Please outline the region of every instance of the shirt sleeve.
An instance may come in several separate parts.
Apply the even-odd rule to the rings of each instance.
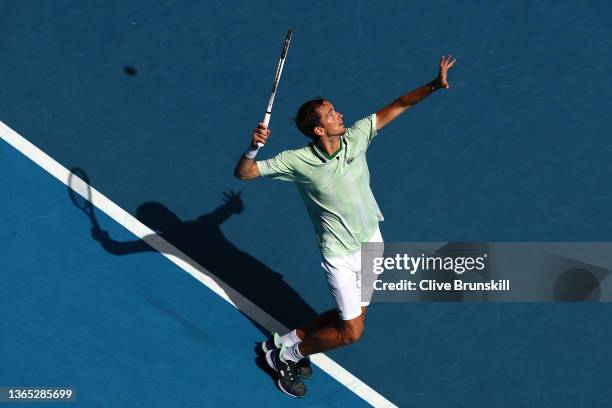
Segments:
[[[290,151],[284,151],[269,159],[256,162],[261,176],[268,177],[279,180],[288,181],[297,181],[298,177],[298,174],[295,167],[295,155]]]
[[[359,146],[361,146],[366,149],[372,141],[377,134],[376,123],[376,113],[372,114],[359,120],[352,125],[347,131],[347,138],[354,143]]]

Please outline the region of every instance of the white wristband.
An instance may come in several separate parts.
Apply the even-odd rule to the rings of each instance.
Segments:
[[[248,159],[254,159],[256,156],[259,150],[259,147],[255,147],[255,148],[250,145],[249,146],[249,147],[245,153],[244,152],[244,156]]]

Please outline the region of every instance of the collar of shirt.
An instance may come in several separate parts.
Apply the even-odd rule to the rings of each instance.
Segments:
[[[341,153],[346,150],[347,146],[347,141],[343,135],[340,140],[340,147],[334,154],[330,156],[325,152],[320,149],[314,142],[309,144],[314,155],[318,157],[324,164],[334,159],[338,159],[341,157]]]

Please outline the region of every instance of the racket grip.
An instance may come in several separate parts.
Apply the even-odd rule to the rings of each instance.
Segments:
[[[267,127],[270,121],[271,115],[271,113],[267,112],[266,112],[264,116],[263,122],[265,125]],[[259,148],[263,147],[264,145],[263,143],[259,142],[257,144]]]

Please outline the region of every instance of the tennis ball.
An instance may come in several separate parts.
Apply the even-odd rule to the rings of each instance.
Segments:
[[[125,66],[124,69],[124,73],[129,76],[135,76],[137,75],[137,71],[134,67],[130,66]]]

